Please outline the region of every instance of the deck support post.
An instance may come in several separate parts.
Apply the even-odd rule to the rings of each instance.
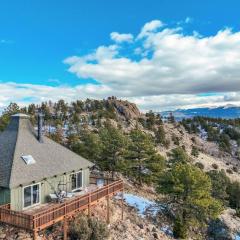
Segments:
[[[65,216],[64,220],[63,231],[63,236],[64,234],[63,239],[66,240],[67,240],[67,236],[68,226],[67,218]]]
[[[37,240],[38,233],[35,229],[33,232],[33,240]]]
[[[110,224],[110,198],[108,194],[107,199],[107,224]]]
[[[89,193],[88,202],[88,216],[90,219],[91,215],[91,193]]]
[[[121,220],[123,220],[124,206],[124,193],[122,189],[121,198]]]

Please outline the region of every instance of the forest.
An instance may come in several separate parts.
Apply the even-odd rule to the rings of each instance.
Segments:
[[[12,114],[19,112],[30,114],[32,123],[36,123],[37,113],[41,112],[44,116],[44,128],[46,136],[67,147],[76,153],[94,162],[99,170],[108,174],[113,177],[122,176],[135,184],[136,188],[147,184],[155,189],[156,193],[164,197],[166,208],[166,214],[173,226],[174,237],[184,239],[197,231],[200,236],[215,236],[216,233],[211,229],[220,222],[218,218],[224,209],[229,207],[236,210],[236,214],[240,217],[240,182],[231,180],[226,172],[216,167],[211,170],[206,171],[200,162],[194,163],[193,158],[197,158],[201,151],[193,142],[190,153],[186,151],[185,146],[181,144],[181,137],[173,134],[169,138],[165,129],[169,125],[175,128],[184,129],[192,136],[200,136],[204,134],[205,140],[218,144],[220,151],[230,154],[239,159],[239,151],[234,152],[232,146],[234,142],[239,148],[240,142],[240,119],[229,120],[223,119],[215,119],[203,117],[195,117],[191,119],[184,119],[180,122],[176,122],[173,115],[169,116],[167,122],[163,121],[160,115],[152,112],[142,113],[136,111],[135,106],[112,97],[105,100],[96,100],[76,101],[69,104],[62,99],[55,103],[51,102],[44,102],[39,105],[31,104],[25,107],[19,107],[16,103],[12,103],[4,110],[0,119],[0,130],[3,131],[7,125]],[[167,155],[161,154],[160,148],[166,149]],[[134,114],[130,109],[134,109]]]

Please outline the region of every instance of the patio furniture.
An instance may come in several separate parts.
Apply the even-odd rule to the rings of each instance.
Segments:
[[[58,201],[58,197],[57,194],[53,193],[51,194],[49,194],[49,195],[51,202],[57,202]]]

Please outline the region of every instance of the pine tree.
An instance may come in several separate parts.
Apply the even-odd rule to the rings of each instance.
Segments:
[[[168,122],[174,124],[175,122],[175,118],[172,112],[171,111],[168,117]]]
[[[4,110],[1,117],[0,118],[0,131],[3,131],[6,127],[8,124],[10,120],[11,115],[16,114],[14,113],[19,113],[20,111],[20,110],[19,106],[15,103],[10,103],[8,107],[5,109]]]
[[[197,157],[199,156],[199,151],[197,147],[196,146],[192,146],[191,155]]]
[[[166,137],[165,134],[166,136],[164,129],[164,128],[161,124],[155,132],[155,134],[156,142],[160,144],[165,145],[166,141]]]
[[[111,124],[107,123],[105,127],[100,129],[99,135],[102,146],[102,160],[101,165],[103,169],[111,172],[112,173],[112,177],[114,177],[116,171],[121,171],[124,169],[121,169],[122,165],[123,157],[127,143],[127,140],[122,131],[112,126]]]
[[[49,137],[53,140],[58,143],[63,144],[64,137],[64,133],[62,128],[59,124],[56,128],[55,132],[50,134]]]
[[[138,129],[135,129],[130,132],[129,138],[130,136],[130,144],[129,144],[127,157],[130,163],[132,175],[136,178],[139,184],[142,185],[143,182],[149,174],[150,169],[148,168],[151,161],[149,160],[154,157],[156,153],[153,142],[150,136],[142,131]]]
[[[169,161],[171,164],[180,163],[186,163],[190,161],[190,159],[185,150],[181,147],[176,147],[178,148],[172,149],[171,153],[170,151],[170,156]]]
[[[70,145],[70,149],[77,153],[78,154],[92,161],[101,167],[101,156],[102,148],[101,141],[98,135],[87,130],[84,130],[81,132],[80,139],[73,139],[73,141],[69,143]]]
[[[179,164],[174,164],[172,168],[170,169],[160,178],[159,183],[157,190],[159,193],[167,195],[169,199],[171,204],[168,206],[172,206],[171,210],[172,210],[179,221],[174,223],[176,224],[179,223],[176,229],[177,229],[181,232],[178,228],[181,227],[185,227],[188,229],[195,224],[198,225],[203,225],[210,219],[215,219],[219,215],[222,210],[222,206],[220,202],[212,197],[211,194],[212,189],[211,180],[207,174],[206,174],[198,168],[189,164],[181,163],[177,163]],[[175,237],[181,237],[176,233]]]
[[[165,158],[159,154],[153,154],[151,157],[146,160],[146,167],[149,171],[149,174],[146,174],[145,177],[146,182],[151,183],[157,183],[157,182],[161,176],[162,173],[166,166]]]
[[[230,183],[228,187],[227,191],[229,195],[229,204],[231,208],[240,209],[240,183],[237,181],[233,181],[235,182]]]
[[[227,176],[224,170],[219,171],[215,170],[212,170],[207,173],[210,178],[211,178],[212,186],[212,196],[217,199],[221,200],[224,204],[227,204],[229,196],[227,191],[230,183],[230,180]]]

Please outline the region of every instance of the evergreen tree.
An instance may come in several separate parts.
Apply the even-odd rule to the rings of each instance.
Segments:
[[[186,163],[190,161],[190,159],[185,150],[181,147],[176,147],[178,148],[172,149],[171,153],[170,151],[170,156],[169,161],[171,164],[180,163]]]
[[[4,110],[1,117],[0,118],[0,131],[3,131],[6,127],[8,124],[10,120],[11,115],[15,114],[20,112],[20,110],[19,106],[15,103],[10,103],[8,107],[5,109]]]
[[[149,174],[150,169],[148,168],[152,158],[154,157],[156,153],[153,142],[151,136],[142,131],[138,129],[135,129],[130,132],[129,138],[130,136],[130,144],[129,144],[127,157],[130,163],[132,175],[136,178],[139,184],[142,185],[143,181],[146,180],[146,179]]]
[[[64,140],[63,142],[64,138],[64,133],[62,128],[59,124],[56,128],[55,132],[54,133],[50,133],[49,137],[53,140],[58,143],[63,144]]]
[[[219,148],[223,151],[230,153],[231,153],[231,149],[230,138],[227,134],[221,134],[219,140]]]
[[[102,146],[101,141],[98,135],[87,130],[84,130],[81,132],[80,139],[72,139],[72,142],[68,143],[70,144],[70,149],[71,149],[78,154],[92,161],[101,167],[101,158]]]
[[[197,157],[199,156],[199,151],[197,147],[196,146],[192,146],[191,155]]]
[[[175,145],[179,146],[180,144],[180,139],[179,138],[176,134],[172,134],[172,140]]]
[[[54,109],[55,107],[55,112],[58,119],[62,122],[66,121],[67,120],[68,110],[68,105],[65,101],[61,99],[62,100],[60,100],[55,104]]]
[[[101,128],[99,133],[100,139],[102,146],[102,160],[101,165],[103,169],[111,172],[113,177],[114,177],[114,172],[124,170],[122,169],[121,169],[123,158],[123,157],[127,143],[127,140],[122,131],[112,126],[111,124],[107,123],[104,128]]]
[[[240,183],[237,181],[234,182],[229,184],[227,191],[229,195],[229,204],[231,208],[239,209],[240,207]]]
[[[184,232],[182,228],[186,228],[188,229],[195,224],[197,225],[206,223],[209,219],[213,219],[217,217],[220,213],[222,209],[222,204],[211,196],[212,187],[210,178],[203,172],[198,168],[188,164],[178,163],[179,164],[174,164],[173,168],[169,170],[160,178],[159,185],[157,191],[162,194],[167,194],[170,201],[171,210],[174,211],[177,221],[175,221],[175,229],[179,230],[175,233],[175,237],[183,237],[178,232]],[[179,227],[182,229],[178,229]]]
[[[230,183],[230,179],[227,176],[224,170],[219,171],[215,170],[212,170],[207,173],[210,178],[211,178],[212,186],[212,196],[217,199],[221,200],[225,205],[226,203],[227,205],[229,196],[227,191]]]
[[[146,167],[148,170],[148,172],[146,172],[145,179],[146,182],[151,183],[157,183],[157,182],[161,176],[162,173],[166,166],[165,158],[159,154],[153,154],[151,157],[146,160]]]
[[[164,128],[161,124],[155,132],[156,143],[160,144],[165,145],[166,141],[166,137],[165,134],[166,136],[164,129]]]
[[[172,112],[171,111],[168,117],[168,122],[174,124],[175,122],[175,118]]]
[[[36,107],[35,104],[31,104],[29,105],[27,110],[28,114],[33,115],[35,115],[36,111]]]
[[[155,115],[152,111],[148,111],[150,112],[146,113],[146,118],[147,116],[146,123],[146,128],[149,128],[147,129],[152,130],[154,126],[156,121],[155,116]]]

